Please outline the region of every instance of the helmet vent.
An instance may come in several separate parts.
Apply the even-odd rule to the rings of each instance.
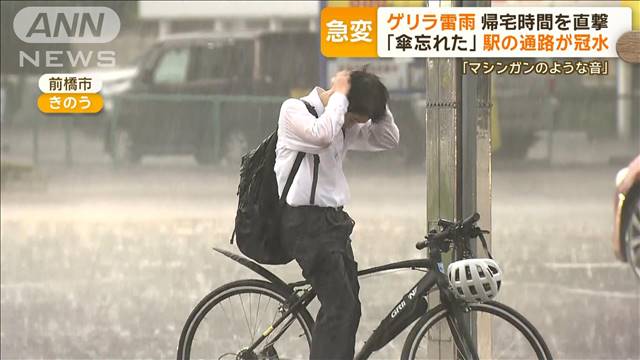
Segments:
[[[470,268],[467,264],[467,266],[465,266],[465,270],[466,280],[472,280],[471,271],[470,272]]]
[[[482,278],[486,277],[485,274],[480,266],[476,266],[479,276]]]
[[[455,270],[455,277],[454,275],[455,281],[459,281],[460,279],[460,271],[457,267]]]
[[[475,287],[476,286],[471,285],[470,284],[469,289],[472,295],[477,295],[477,291]]]
[[[491,289],[491,288],[490,284],[485,283],[484,285],[483,283],[483,287],[485,291],[490,291]]]

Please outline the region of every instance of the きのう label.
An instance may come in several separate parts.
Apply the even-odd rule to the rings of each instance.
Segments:
[[[37,104],[40,111],[47,114],[86,114],[97,113],[101,111],[104,105],[103,99],[99,94],[81,93],[47,93],[39,96]]]

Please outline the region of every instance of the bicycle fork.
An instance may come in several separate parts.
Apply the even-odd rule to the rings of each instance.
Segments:
[[[460,359],[469,360],[479,360],[476,344],[472,336],[468,314],[468,307],[464,301],[458,300],[448,288],[440,288],[441,301],[446,307],[448,311],[446,317],[454,342],[458,350],[458,355],[463,357]]]

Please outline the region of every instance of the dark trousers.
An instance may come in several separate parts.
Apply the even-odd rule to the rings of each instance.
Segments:
[[[313,329],[310,360],[352,360],[354,355],[355,339],[361,313],[361,305],[358,297],[359,287],[357,276],[357,264],[354,259],[350,237],[355,222],[342,209],[311,206],[293,207],[285,206],[282,219],[282,237],[284,247],[296,260],[302,269],[302,274],[311,284],[317,293],[321,306]]]

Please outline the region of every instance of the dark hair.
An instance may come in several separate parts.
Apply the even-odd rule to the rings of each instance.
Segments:
[[[362,70],[351,71],[350,79],[351,85],[348,95],[349,105],[348,111],[367,116],[374,121],[381,119],[386,114],[386,105],[389,98],[388,90],[376,75]]]

